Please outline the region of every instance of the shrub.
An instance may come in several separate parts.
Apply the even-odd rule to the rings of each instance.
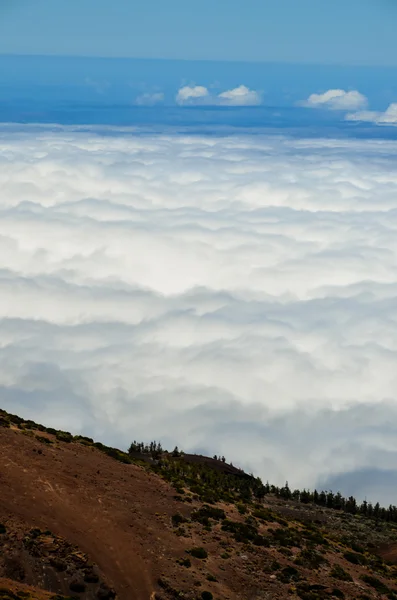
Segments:
[[[239,542],[247,543],[254,540],[259,534],[257,527],[253,524],[241,523],[225,519],[222,523],[222,530],[228,532],[233,533],[236,541]]]
[[[94,440],[92,438],[80,435],[78,435],[74,437],[74,441],[85,444],[93,444],[94,442]]]
[[[299,597],[303,600],[320,600],[324,598],[329,598],[330,594],[326,590],[326,586],[321,585],[317,584],[312,585],[306,582],[302,582],[297,584],[297,593]]]
[[[208,557],[208,553],[207,552],[204,548],[200,547],[195,547],[191,549],[186,552],[188,553],[192,556],[199,559],[205,559]]]
[[[121,451],[115,448],[106,446],[99,442],[97,442],[92,445],[102,452],[114,459],[125,464],[131,464],[131,460],[127,453]]]
[[[213,594],[211,592],[207,591],[203,591],[201,594],[201,599],[204,600],[213,600]]]
[[[69,443],[73,441],[73,437],[71,433],[62,431],[57,431],[55,435],[56,435],[56,439],[59,441]]]
[[[351,563],[357,565],[366,565],[368,561],[367,560],[364,556],[358,553],[348,551],[350,552],[344,552],[344,558]]]
[[[334,564],[331,570],[330,575],[332,577],[336,579],[338,579],[342,581],[353,581],[353,579],[351,575],[346,571],[338,564]]]
[[[367,585],[369,585],[378,591],[379,593],[386,594],[390,592],[389,588],[382,582],[378,579],[375,577],[371,575],[364,574],[361,578]]]
[[[208,524],[208,519],[212,519],[217,521],[224,520],[226,516],[223,509],[218,508],[211,506],[205,505],[197,510],[193,511],[191,517],[192,521],[201,522],[206,521],[202,524]]]
[[[44,444],[49,444],[47,445],[54,443],[49,438],[42,436],[36,436],[36,439],[40,442]]]
[[[238,503],[236,506],[239,513],[243,515],[247,513],[247,509],[248,510],[246,505],[242,503]]]
[[[187,567],[185,568],[190,568],[191,566],[191,560],[188,558],[184,559],[180,559],[176,562],[182,566]]]
[[[280,571],[277,576],[278,580],[282,582],[283,583],[289,583],[293,581],[297,581],[301,578],[300,574],[298,570],[292,566],[287,566]]]
[[[211,582],[217,582],[217,578],[213,575],[212,574],[208,574],[206,579]]]
[[[173,515],[171,519],[174,527],[179,527],[182,523],[186,523],[187,521],[187,520],[184,516],[179,513],[178,513],[174,515]]]
[[[322,565],[328,562],[320,553],[315,550],[311,548],[307,548],[302,550],[300,554],[297,558],[295,562],[297,564],[310,569],[317,569]]]
[[[6,533],[6,529],[5,525],[0,523],[0,534],[4,534]]]

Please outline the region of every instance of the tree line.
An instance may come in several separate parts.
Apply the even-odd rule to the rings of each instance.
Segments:
[[[154,468],[173,484],[180,487],[184,484],[195,490],[209,502],[212,497],[215,502],[221,499],[228,501],[236,500],[236,496],[241,500],[248,502],[253,500],[260,501],[267,495],[272,495],[282,499],[295,501],[304,504],[310,504],[355,515],[360,515],[373,519],[397,523],[397,506],[391,505],[387,508],[380,506],[379,502],[374,504],[365,500],[360,503],[352,496],[344,497],[340,492],[309,490],[290,489],[287,481],[283,488],[268,483],[263,484],[260,478],[251,476],[244,480],[230,474],[214,472],[209,465],[189,465],[173,461],[172,458],[180,458],[184,453],[176,446],[171,453],[163,449],[161,443],[155,441],[147,443],[133,441],[129,449],[129,455],[139,454],[151,456],[155,462]],[[212,459],[226,463],[225,456],[216,456]]]

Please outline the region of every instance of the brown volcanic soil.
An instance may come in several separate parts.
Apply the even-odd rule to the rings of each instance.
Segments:
[[[116,594],[119,600],[163,600],[170,599],[201,600],[203,591],[212,593],[214,600],[282,600],[286,599],[317,600],[328,598],[385,598],[397,600],[397,568],[380,561],[368,551],[354,549],[354,545],[371,541],[373,550],[380,547],[385,560],[397,557],[397,527],[309,505],[304,505],[267,496],[264,505],[276,519],[256,518],[240,513],[234,505],[218,504],[230,521],[243,525],[249,517],[268,543],[259,547],[249,542],[238,542],[214,520],[208,528],[194,520],[189,520],[179,529],[172,524],[172,516],[179,514],[189,518],[193,510],[204,506],[195,498],[189,503],[179,501],[170,485],[143,466],[123,464],[102,453],[93,446],[59,441],[52,435],[38,431],[22,431],[14,425],[0,428],[0,579],[0,598],[15,598],[2,595],[1,587],[25,594],[16,596],[40,600],[70,597],[85,600],[111,600]],[[185,455],[184,461],[202,463],[236,475],[234,467],[203,457]],[[209,555],[205,560],[188,556],[185,552],[196,546],[204,547]],[[344,580],[333,575],[336,567],[344,569],[351,578]],[[345,556],[357,551],[360,562],[354,564]],[[281,542],[284,534],[295,539],[296,544]],[[363,576],[373,576],[372,582],[363,581]],[[84,586],[80,589],[70,587],[70,583]],[[34,591],[24,588],[23,584],[34,586]],[[52,441],[46,445],[44,438]]]
[[[137,466],[121,464],[91,448],[76,444],[58,443],[56,447],[44,445],[33,438],[21,434],[18,430],[0,428],[1,453],[0,458],[0,522],[9,522],[24,530],[34,527],[48,529],[77,546],[95,562],[111,586],[116,588],[120,599],[148,600],[154,590],[154,575],[165,562],[170,547],[178,548],[178,539],[156,514],[161,514],[168,525],[171,515],[178,511],[171,488],[158,477],[147,473]]]

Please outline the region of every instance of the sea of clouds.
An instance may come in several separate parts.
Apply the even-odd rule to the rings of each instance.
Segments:
[[[270,481],[299,487],[319,485],[393,503],[397,474],[397,142],[373,140],[294,139],[282,136],[145,134],[131,130],[101,132],[71,128],[18,127],[2,125],[0,133],[0,405],[13,412],[125,448],[133,440],[161,440],[165,446],[220,455]]]

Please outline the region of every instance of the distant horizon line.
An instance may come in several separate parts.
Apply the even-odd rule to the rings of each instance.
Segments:
[[[198,58],[194,59],[178,58],[141,57],[131,56],[113,56],[91,55],[65,54],[38,54],[10,53],[0,52],[0,58],[51,59],[68,59],[77,60],[81,59],[88,60],[129,61],[154,62],[191,63],[212,63],[245,64],[256,65],[279,66],[308,67],[312,67],[350,69],[354,68],[359,69],[372,69],[397,70],[397,65],[367,64],[359,64],[355,63],[347,64],[331,63],[325,62],[321,63],[313,62],[298,62],[263,60],[223,59],[202,59]]]

